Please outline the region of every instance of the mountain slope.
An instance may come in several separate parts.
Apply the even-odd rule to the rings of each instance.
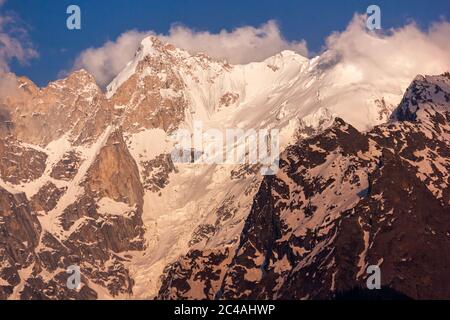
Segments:
[[[29,79],[13,77],[17,84],[17,93],[0,98],[0,183],[1,251],[6,253],[0,267],[0,297],[13,299],[106,298],[234,297],[237,291],[228,279],[242,273],[239,264],[253,256],[248,252],[237,262],[236,249],[245,250],[259,227],[262,236],[254,250],[262,260],[278,240],[283,224],[272,216],[278,208],[271,189],[276,188],[284,202],[286,212],[297,211],[313,217],[306,225],[298,226],[300,234],[319,227],[327,216],[334,222],[343,211],[355,208],[362,200],[355,192],[364,193],[384,150],[395,150],[402,141],[411,146],[402,149],[401,165],[406,163],[419,173],[418,181],[442,203],[448,200],[448,161],[446,136],[448,119],[438,105],[447,105],[448,88],[444,78],[417,80],[396,112],[397,122],[373,128],[387,121],[411,79],[389,78],[388,85],[382,87],[366,81],[354,66],[341,62],[329,52],[310,60],[287,50],[262,62],[234,66],[202,54],[194,55],[150,37],[143,41],[135,57],[110,85],[105,95],[86,71],[81,70],[44,88],[37,88]],[[170,155],[175,142],[170,137],[179,129],[193,129],[200,120],[204,129],[279,129],[282,154],[282,169],[276,177],[262,177],[257,166],[189,163],[174,163]],[[83,275],[81,291],[71,291],[66,286],[66,268],[78,264]],[[340,205],[328,214],[328,204],[316,194],[325,190],[327,199]],[[258,288],[260,297],[272,296],[270,280]],[[305,172],[289,177],[288,172],[297,170],[298,161],[306,161]],[[423,99],[431,100],[435,109],[421,108]],[[290,153],[298,153],[296,163],[285,157]],[[433,90],[418,84],[437,82]],[[331,170],[327,166],[334,161],[342,165]],[[416,149],[413,145],[419,141],[427,148]],[[324,144],[319,146],[309,143],[321,139]],[[249,278],[257,280],[260,275],[255,271]],[[276,223],[266,231],[268,220]],[[322,154],[332,154],[336,159],[329,159]],[[275,297],[284,297],[280,288]],[[282,262],[277,268],[290,268]],[[330,179],[313,178],[320,174]],[[344,167],[346,179],[340,178]]]
[[[417,77],[406,93],[402,102],[395,112],[393,121],[362,134],[338,117],[330,128],[312,138],[300,140],[282,153],[279,174],[265,177],[255,197],[238,245],[234,249],[193,250],[166,269],[166,274],[158,297],[162,299],[186,298],[253,299],[330,299],[337,293],[366,287],[366,266],[379,264],[382,274],[382,285],[413,298],[426,299],[450,298],[448,287],[450,280],[446,271],[450,261],[447,249],[450,245],[450,201],[449,192],[450,76]]]

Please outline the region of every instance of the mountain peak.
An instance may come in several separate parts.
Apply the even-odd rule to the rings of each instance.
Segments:
[[[450,78],[445,74],[437,76],[425,76],[419,75],[415,77],[405,94],[401,103],[393,115],[394,120],[401,121],[415,121],[419,118],[423,120],[430,117],[430,113],[426,110],[435,110],[450,103]]]
[[[299,54],[292,50],[284,50],[282,51],[278,54],[284,57],[293,56],[295,56]]]
[[[139,59],[143,59],[147,56],[156,56],[165,55],[172,56],[176,55],[180,56],[185,56],[189,55],[188,52],[182,49],[178,48],[172,44],[162,41],[159,37],[152,35],[146,37],[142,40],[138,49],[135,56]]]
[[[141,53],[145,56],[145,55],[149,55],[153,54],[157,51],[161,51],[161,50],[164,46],[163,42],[158,38],[155,36],[149,36],[145,38],[141,41],[141,42],[137,52],[138,54]]]

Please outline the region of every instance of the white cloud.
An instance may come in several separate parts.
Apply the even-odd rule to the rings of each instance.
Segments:
[[[289,41],[284,39],[278,26],[274,21],[269,21],[259,27],[246,26],[230,31],[223,30],[216,34],[205,31],[196,31],[184,26],[178,25],[173,25],[168,34],[157,34],[152,31],[145,32],[131,31],[125,32],[114,41],[109,41],[99,48],[90,48],[82,52],[76,60],[74,69],[84,68],[92,74],[100,85],[105,86],[111,81],[132,58],[138,47],[140,42],[147,35],[157,35],[161,40],[194,53],[204,52],[214,58],[225,59],[234,64],[245,63],[263,60],[283,50],[290,49],[307,56],[307,49],[305,41]]]
[[[432,24],[426,31],[422,31],[413,23],[397,29],[391,29],[381,33],[374,33],[367,30],[365,26],[365,16],[355,15],[346,30],[340,33],[334,33],[326,41],[326,52],[324,56],[333,64],[339,63],[340,67],[350,66],[365,83],[372,83],[378,87],[399,85],[406,86],[418,74],[440,74],[450,69],[450,24],[444,21]],[[394,83],[401,78],[405,83]]]
[[[11,16],[0,14],[0,71],[9,71],[8,65],[11,60],[16,59],[21,63],[26,63],[28,60],[37,56],[37,52],[33,49],[28,37],[26,30],[22,28],[18,19]],[[0,7],[5,1],[0,0]]]
[[[1,77],[0,86],[0,96],[4,96],[5,92],[12,94],[11,85],[15,86],[15,78],[11,75],[6,74],[10,71],[9,64],[10,62],[15,59],[24,65],[26,63],[31,59],[37,56],[37,52],[33,48],[31,42],[29,41],[27,31],[22,27],[18,18],[0,14],[0,79]],[[5,2],[5,0],[0,0],[0,8]]]
[[[413,79],[416,74],[438,74],[450,69],[450,24],[446,22],[434,23],[427,31],[422,31],[413,22],[401,28],[388,30],[383,33],[375,33],[367,30],[365,26],[365,16],[356,14],[345,31],[333,34],[327,38],[322,64],[327,56],[330,63],[350,64],[360,72],[365,81],[377,85],[391,85],[394,79]],[[254,61],[260,61],[285,49],[293,50],[303,55],[307,56],[307,47],[305,41],[288,41],[284,39],[277,24],[272,20],[259,27],[246,26],[230,31],[224,30],[216,34],[205,31],[196,31],[184,26],[174,25],[167,34],[157,34],[152,31],[145,32],[129,31],[124,33],[114,41],[109,41],[99,48],[91,48],[84,51],[77,58],[74,69],[84,68],[92,74],[100,85],[105,86],[113,79],[132,58],[141,40],[148,35],[156,35],[163,41],[187,50],[193,53],[204,52],[213,57],[226,59],[232,63],[246,63]]]
[[[209,32],[198,32],[190,29],[184,26],[178,25],[173,26],[167,36],[159,35],[163,41],[171,43],[176,46],[187,50],[191,52],[204,52],[213,57],[221,59],[225,59],[234,64],[248,63],[255,61],[261,61],[283,50],[293,50],[307,57],[307,49],[305,41],[294,41],[290,42],[283,37],[279,28],[275,21],[271,20],[259,27],[246,26],[230,31],[223,30],[217,34],[213,34]]]
[[[90,48],[82,52],[75,61],[74,70],[77,69],[84,68],[94,76],[98,84],[104,86],[108,84],[125,66],[133,57],[142,39],[150,33],[140,32],[132,30],[124,33],[118,37],[116,41],[109,41],[99,48]]]

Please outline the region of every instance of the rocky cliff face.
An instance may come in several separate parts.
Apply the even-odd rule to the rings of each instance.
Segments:
[[[8,130],[0,141],[0,170],[2,181],[1,209],[3,238],[1,248],[4,260],[0,274],[2,285],[2,298],[27,299],[93,299],[106,296],[127,297],[132,293],[133,281],[125,265],[129,259],[124,253],[145,248],[143,221],[141,217],[143,208],[143,190],[137,165],[129,151],[113,108],[89,74],[80,71],[43,89],[39,89],[26,79],[17,79],[21,94],[6,98],[6,109],[11,120]],[[80,290],[70,290],[67,286],[67,267],[77,265],[82,271],[82,286]]]
[[[73,141],[78,138],[82,143],[83,139],[95,140],[105,127],[112,110],[108,110],[106,99],[100,89],[96,84],[94,78],[86,72],[82,70],[69,76],[68,78],[51,83],[48,87],[42,89],[37,87],[29,80],[25,78],[15,78],[19,90],[12,95],[4,98],[3,109],[9,120],[8,133],[21,141],[41,146],[45,146],[49,143],[61,137],[72,129]]]
[[[444,248],[449,247],[450,231],[448,215],[449,208],[449,76],[417,77],[396,109],[401,97],[398,88],[383,92],[369,85],[359,86],[349,82],[335,83],[344,79],[338,68],[324,69],[321,56],[311,61],[288,50],[260,63],[236,66],[201,55],[193,55],[151,37],[144,40],[135,57],[103,93],[89,74],[82,70],[39,89],[30,80],[9,75],[16,82],[16,90],[0,100],[0,299],[96,299],[115,298],[204,299],[267,298],[286,299],[327,298],[365,284],[367,265],[380,264],[384,285],[415,298],[448,297],[448,279],[444,271],[450,263]],[[279,171],[276,176],[262,177],[258,165],[175,163],[170,156],[174,143],[170,137],[178,129],[193,129],[199,120],[207,128],[279,129],[282,152]],[[67,288],[67,268],[77,265],[81,272],[81,286],[77,291]],[[355,100],[363,101],[364,107],[356,109]],[[192,155],[202,155],[203,151],[192,148]]]

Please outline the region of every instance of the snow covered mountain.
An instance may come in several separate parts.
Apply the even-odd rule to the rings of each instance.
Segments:
[[[450,283],[441,272],[448,264],[448,257],[439,262],[431,256],[438,246],[448,247],[450,238],[448,174],[449,164],[448,152],[450,81],[447,75],[412,79],[394,78],[388,72],[383,85],[368,81],[355,65],[341,61],[330,52],[310,60],[290,51],[284,51],[264,61],[241,65],[232,65],[201,54],[194,55],[151,37],[144,39],[134,58],[108,87],[105,95],[87,72],[82,70],[40,89],[29,80],[9,75],[16,82],[17,91],[0,99],[0,299],[217,298],[324,298],[359,285],[366,264],[379,263],[386,267],[383,283],[413,297],[448,297],[449,293],[442,285]],[[253,165],[174,163],[170,155],[174,144],[171,135],[179,129],[193,129],[199,120],[205,129],[280,129],[280,170],[276,176],[263,177]],[[80,290],[69,290],[66,269],[72,265],[80,266],[83,283]],[[430,274],[419,281],[418,269],[434,264]],[[401,240],[402,245],[393,249],[393,242]]]
[[[448,272],[450,237],[449,141],[450,99],[450,76],[416,77],[394,115],[394,119],[365,133],[360,132],[340,118],[336,118],[332,126],[313,137],[300,140],[286,149],[281,156],[281,169],[277,175],[265,177],[258,190],[238,242],[234,247],[194,248],[186,255],[167,267],[158,298],[164,299],[208,298],[235,299],[329,299],[356,289],[364,289],[366,284],[366,268],[370,265],[380,265],[382,272],[382,283],[384,287],[412,298],[425,299],[441,299],[450,297]]]

